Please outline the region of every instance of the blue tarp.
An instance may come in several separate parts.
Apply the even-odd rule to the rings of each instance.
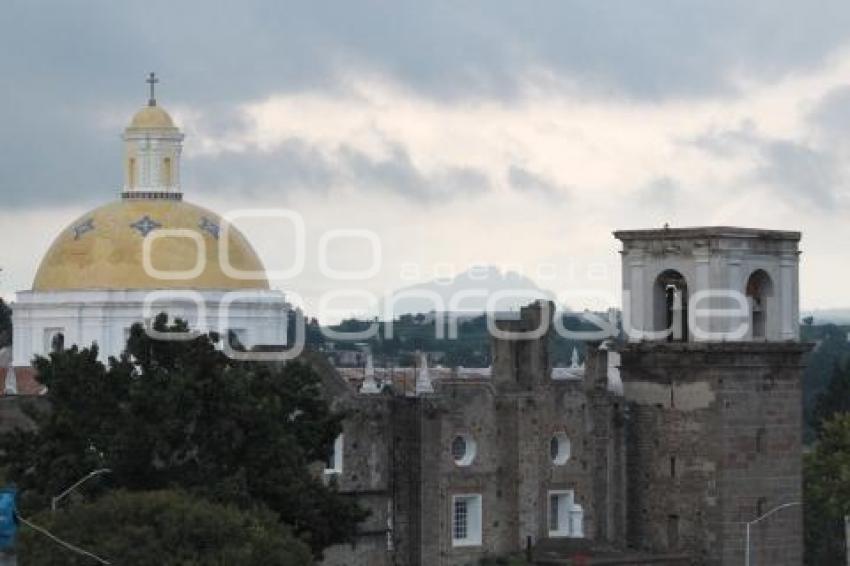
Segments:
[[[0,490],[0,550],[10,549],[14,546],[15,536],[18,526],[16,515],[16,490],[12,488],[4,488]]]

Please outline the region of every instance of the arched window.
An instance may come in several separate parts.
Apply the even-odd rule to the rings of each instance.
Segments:
[[[166,157],[163,159],[162,176],[162,185],[166,187],[170,186],[172,182],[172,162],[170,157]]]
[[[136,162],[135,158],[129,158],[128,163],[128,169],[127,173],[128,175],[128,188],[133,189],[136,185]]]
[[[64,328],[44,328],[44,353],[59,352],[64,350],[65,341],[64,340]]]
[[[53,336],[51,342],[51,351],[56,353],[60,352],[64,350],[64,334],[61,332],[56,332]]]
[[[765,339],[767,336],[767,308],[769,299],[773,294],[773,284],[769,275],[763,269],[758,269],[751,274],[747,282],[746,289],[746,293],[750,308],[750,318],[751,334],[753,339]]]
[[[653,315],[655,331],[666,331],[666,337],[668,341],[687,341],[688,337],[687,327],[688,323],[687,307],[688,299],[687,283],[685,277],[677,271],[671,269],[663,272],[657,277],[654,288],[654,311]]]

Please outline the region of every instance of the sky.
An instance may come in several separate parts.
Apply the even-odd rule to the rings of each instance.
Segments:
[[[312,312],[359,310],[358,299],[339,295],[336,307],[327,293],[344,288],[372,297],[483,265],[514,271],[580,305],[595,306],[619,301],[619,258],[612,230],[720,224],[802,231],[801,298],[803,309],[849,307],[842,282],[850,277],[844,244],[850,240],[850,166],[850,4],[845,1],[631,1],[341,1],[141,2],[5,0],[0,21],[0,296],[30,287],[40,259],[54,237],[77,216],[118,196],[121,188],[121,132],[135,110],[147,101],[145,75],[155,70],[161,79],[157,97],[186,134],[182,171],[185,199],[224,213],[246,208],[295,210],[305,222],[304,269],[294,277],[272,281]],[[283,221],[238,221],[270,269],[286,269],[296,256],[294,229]],[[322,274],[322,258],[336,269],[369,271],[362,280],[340,282]]]

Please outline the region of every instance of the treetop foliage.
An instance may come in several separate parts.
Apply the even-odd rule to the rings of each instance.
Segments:
[[[210,564],[252,566],[308,566],[314,563],[310,548],[300,540],[269,511],[257,510],[246,511],[235,506],[218,504],[178,491],[128,492],[119,489],[89,503],[76,505],[57,513],[43,512],[32,520],[55,535],[115,564],[131,564],[139,566],[162,566],[196,564]],[[73,553],[29,529],[23,529],[19,543],[19,555],[25,557],[26,563],[41,566],[88,566],[94,563],[91,558]]]
[[[233,361],[216,348],[217,334],[201,335],[186,341],[154,340],[138,325],[132,327],[125,352],[105,365],[97,360],[97,347],[68,349],[34,361],[41,382],[49,389],[50,410],[32,413],[38,429],[32,432],[18,431],[0,438],[0,462],[24,494],[23,503],[33,511],[44,507],[52,497],[94,469],[110,468],[113,472],[85,486],[83,492],[95,497],[106,486],[140,492],[178,488],[211,501],[247,508],[267,507],[307,543],[318,557],[326,546],[351,540],[366,512],[324,482],[316,470],[341,428],[342,415],[333,413],[321,394],[319,376],[305,363],[270,364]],[[153,324],[158,332],[186,332],[188,326],[180,320],[170,324],[163,314]]]
[[[12,312],[10,307],[6,304],[2,298],[0,298],[0,348],[8,346],[12,343]]]

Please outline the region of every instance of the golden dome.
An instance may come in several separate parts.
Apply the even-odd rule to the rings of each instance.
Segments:
[[[59,234],[42,260],[33,283],[33,291],[50,291],[92,289],[182,289],[205,290],[269,289],[266,277],[256,279],[239,279],[228,276],[221,268],[218,237],[225,235],[221,217],[205,209],[179,200],[157,199],[124,199],[98,208],[82,216]],[[143,242],[146,234],[157,229],[185,229],[195,231],[204,240],[206,260],[199,275],[189,280],[162,279],[146,272],[142,256]],[[189,271],[196,267],[197,242],[187,237],[164,236],[152,242],[151,265],[157,271]],[[232,226],[227,230],[230,264],[235,270],[265,273],[262,263],[244,236]]]
[[[169,114],[159,106],[150,105],[142,108],[132,118],[129,128],[175,128],[173,121]]]

